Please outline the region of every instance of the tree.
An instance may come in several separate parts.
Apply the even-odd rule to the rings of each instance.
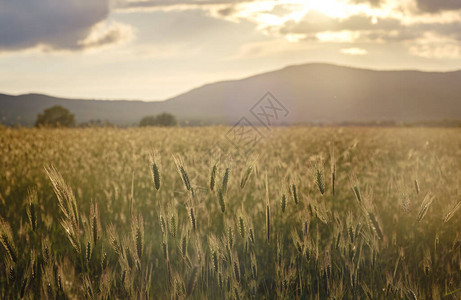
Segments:
[[[156,126],[156,117],[154,116],[147,116],[142,118],[139,124],[139,126],[143,127],[148,126]]]
[[[71,114],[69,110],[61,106],[57,105],[44,110],[44,114],[39,114],[35,123],[35,126],[40,127],[40,126],[51,127],[71,127],[75,126],[75,119],[73,114]]]
[[[142,119],[139,124],[139,126],[175,126],[177,123],[176,117],[171,114],[167,113],[163,113],[156,116],[147,116],[143,118]]]
[[[177,123],[176,117],[171,114],[167,113],[163,113],[158,115],[157,115],[156,119],[158,127],[159,126],[175,126]]]

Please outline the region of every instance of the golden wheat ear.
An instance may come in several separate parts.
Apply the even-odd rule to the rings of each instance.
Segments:
[[[18,253],[16,249],[17,249],[14,243],[14,240],[10,225],[2,218],[0,216],[0,240],[4,248],[7,253],[10,260],[15,263],[18,261]]]
[[[443,219],[443,222],[446,223],[450,220],[459,209],[461,206],[461,199],[459,199],[457,203],[453,205],[451,209],[446,213]]]
[[[323,170],[319,168],[321,167],[316,167],[316,177],[315,181],[319,190],[322,195],[325,193],[325,184]]]
[[[243,189],[246,185],[250,176],[252,173],[253,169],[253,165],[249,165],[251,166],[248,166],[241,180],[240,187]]]
[[[53,188],[58,200],[58,205],[63,215],[61,219],[61,224],[65,231],[69,240],[77,253],[81,253],[80,226],[80,217],[76,199],[72,189],[68,186],[59,172],[52,166],[45,168],[45,171],[51,181]]]
[[[215,186],[216,177],[217,169],[217,164],[214,164],[211,170],[210,175],[210,180],[209,187],[211,191],[213,191]]]
[[[191,192],[193,194],[192,189],[188,174],[185,169],[184,164],[180,156],[178,155],[174,156],[173,156],[178,172],[180,175],[186,189],[186,190]]]
[[[38,195],[37,188],[35,187],[28,190],[27,201],[26,211],[30,226],[34,232],[37,230],[37,226],[38,220],[37,222],[38,214]]]
[[[160,173],[157,159],[157,155],[154,153],[150,153],[149,158],[150,158],[151,168],[151,174],[153,183],[156,190],[159,190],[160,188]]]

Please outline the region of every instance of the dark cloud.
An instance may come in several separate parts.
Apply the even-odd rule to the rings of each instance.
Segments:
[[[112,42],[118,38],[120,34],[111,29],[96,40],[89,43],[81,43],[89,34],[94,25],[106,19],[109,13],[109,0],[92,0],[88,1],[76,0],[19,0],[9,1],[1,0],[0,5],[0,49],[7,50],[13,50],[30,48],[38,45],[42,45],[49,49],[59,49],[74,50],[89,47],[93,47]]]
[[[461,0],[416,0],[417,5],[419,10],[422,12],[436,13],[441,11],[456,10],[461,10]],[[380,7],[386,0],[349,0],[350,3],[354,4],[358,4],[367,3],[371,5],[369,6],[376,7]]]
[[[421,11],[433,13],[441,11],[452,10],[461,10],[461,0],[417,0],[418,7]]]
[[[226,4],[230,5],[237,4],[243,2],[250,2],[255,0],[249,0],[245,1],[239,0],[145,0],[135,1],[117,0],[116,3],[116,7],[120,9],[148,8],[158,8],[175,6],[182,5],[196,5],[200,6],[207,5]]]
[[[350,3],[357,4],[367,3],[369,4],[373,7],[378,7],[385,1],[383,0],[351,0]]]
[[[218,10],[218,14],[223,17],[227,17],[233,14],[234,12],[235,14],[235,9],[232,7],[231,6]]]

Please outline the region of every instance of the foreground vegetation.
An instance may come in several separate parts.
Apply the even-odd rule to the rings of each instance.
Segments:
[[[461,163],[461,133],[460,129],[346,128],[281,128],[272,130],[270,136],[257,144],[251,153],[242,153],[223,138],[229,128],[204,128],[70,129],[0,129],[0,257],[0,299],[31,298],[159,299],[286,298],[311,299],[459,299],[461,292],[461,197],[460,193]],[[211,151],[214,144],[220,145],[223,151]]]

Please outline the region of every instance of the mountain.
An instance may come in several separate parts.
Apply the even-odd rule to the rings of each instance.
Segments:
[[[264,102],[257,102],[269,91],[278,101],[271,101],[286,110],[279,110],[283,117],[279,116],[279,121],[286,123],[312,122],[321,123],[386,121],[408,122],[444,120],[461,120],[461,71],[446,72],[396,71],[379,71],[324,64],[305,64],[288,67],[238,80],[224,81],[205,85],[164,101],[152,102],[116,100],[112,101],[64,99],[37,94],[31,94],[15,96],[0,94],[0,116],[4,123],[30,125],[34,122],[36,115],[48,107],[55,105],[62,105],[74,113],[78,122],[87,122],[91,120],[105,120],[122,125],[136,124],[143,116],[165,112],[173,113],[181,120],[208,123],[233,123],[244,117],[253,122],[259,122],[250,111],[254,104],[258,110]],[[266,115],[275,111],[266,105]]]

